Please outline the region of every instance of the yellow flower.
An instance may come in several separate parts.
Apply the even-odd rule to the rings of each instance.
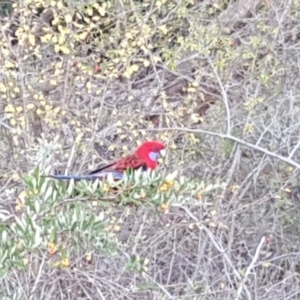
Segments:
[[[27,266],[29,262],[29,259],[27,258],[23,258],[23,262],[24,266]]]
[[[162,192],[166,192],[168,189],[167,185],[164,183],[159,187],[159,190]]]
[[[25,206],[24,204],[19,202],[19,201],[16,202],[18,203],[15,207],[15,211],[18,212],[22,210]]]
[[[140,196],[141,199],[145,199],[147,195],[146,194],[144,190],[142,188],[140,195]]]
[[[168,180],[164,182],[159,188],[160,191],[165,192],[167,191],[174,186],[174,180]]]
[[[104,183],[103,186],[103,188],[102,188],[105,193],[108,193],[110,190],[110,188],[108,184],[106,183]]]
[[[37,189],[33,190],[35,191],[29,191],[29,194],[32,195],[38,195],[39,194],[39,190]]]
[[[61,263],[60,261],[60,266],[63,267],[69,267],[70,265],[70,260],[67,258],[62,258]]]
[[[87,253],[85,259],[86,257],[86,261],[88,262],[91,262],[93,257],[92,258],[92,253]]]
[[[56,244],[52,242],[49,242],[48,245],[48,251],[50,255],[53,255],[57,252],[58,248]]]
[[[168,203],[163,203],[161,206],[162,211],[165,213],[169,212],[170,204],[170,202],[166,202]]]
[[[174,185],[174,180],[167,180],[166,183],[169,188],[173,187]]]

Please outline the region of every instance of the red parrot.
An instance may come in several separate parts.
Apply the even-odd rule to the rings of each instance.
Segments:
[[[145,142],[140,146],[137,149],[134,153],[123,158],[110,164],[95,170],[91,172],[86,175],[50,175],[47,176],[56,179],[64,179],[71,180],[69,179],[80,180],[94,180],[105,177],[110,173],[112,173],[114,179],[122,179],[123,174],[126,170],[131,169],[135,170],[141,168],[146,171],[148,169],[154,170],[157,167],[158,163],[157,161],[159,157],[165,155],[165,150],[166,146],[162,143],[158,141],[148,141],[150,142]]]

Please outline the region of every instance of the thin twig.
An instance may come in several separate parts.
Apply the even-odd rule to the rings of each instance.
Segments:
[[[236,269],[232,262],[228,256],[225,249],[219,244],[218,243],[212,233],[206,226],[202,226],[201,228],[208,236],[210,240],[218,251],[220,252],[225,259],[228,264],[232,269],[236,277],[239,281],[242,281],[242,277]],[[192,219],[198,223],[200,220],[192,214],[192,213],[187,207],[183,206],[180,205],[180,208],[184,210]],[[251,295],[249,291],[245,285],[243,287],[247,294],[249,300],[250,298],[251,300]]]
[[[265,236],[263,236],[260,241],[257,248],[256,249],[255,254],[245,273],[243,280],[242,280],[238,289],[236,298],[234,299],[236,300],[240,299],[240,298],[242,291],[245,287],[245,283],[251,271],[254,267],[254,265],[258,259],[261,249],[266,240]]]
[[[226,90],[225,89],[217,72],[216,71],[212,61],[209,56],[208,58],[207,56],[208,61],[215,76],[218,82],[219,86],[221,90],[222,98],[225,106],[227,118],[227,131],[226,129],[227,135],[229,135],[231,131],[231,127],[230,122],[231,118],[229,106],[229,103]]]
[[[271,157],[276,158],[298,169],[300,169],[300,164],[299,164],[288,157],[283,156],[275,153],[256,145],[252,144],[241,139],[231,135],[232,134],[226,134],[209,131],[200,129],[194,129],[178,127],[172,127],[170,128],[162,128],[156,129],[158,128],[145,129],[148,131],[178,131],[194,133],[200,133],[218,137],[231,140],[239,144],[258,151],[267,155]],[[140,131],[142,130],[137,130]]]
[[[292,159],[293,156],[298,149],[300,145],[300,138],[297,144],[293,149],[290,154],[288,158],[291,159]]]
[[[65,172],[65,175],[68,175],[71,164],[74,157],[75,151],[75,149],[76,147],[74,143],[73,146],[71,150],[71,152],[67,165]]]
[[[0,120],[0,125],[1,125],[10,130],[11,130],[15,129],[13,128],[1,121]]]

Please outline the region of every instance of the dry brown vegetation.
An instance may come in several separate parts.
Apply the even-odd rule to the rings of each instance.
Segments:
[[[0,171],[0,234],[0,299],[281,299],[298,299],[300,295],[299,191],[300,61],[300,0],[235,1],[159,0],[55,1],[27,0],[15,2],[10,16],[1,16],[0,49],[1,80],[0,85]],[[40,172],[81,173],[128,153],[145,139],[160,139],[168,145],[168,154],[157,175],[149,181],[149,186],[137,186],[131,193],[125,185],[117,196],[108,186],[83,183],[69,185],[43,179]],[[165,173],[179,172],[174,184],[165,191],[160,187],[166,182]]]

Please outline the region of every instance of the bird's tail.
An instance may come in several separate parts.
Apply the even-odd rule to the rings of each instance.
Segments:
[[[101,179],[102,178],[98,176],[88,175],[49,175],[45,177],[56,179],[59,180],[69,180],[74,179],[75,181],[84,180],[88,180],[93,181],[97,179]]]
[[[99,173],[83,175],[49,175],[45,177],[56,179],[59,180],[69,180],[74,179],[75,181],[84,180],[94,181],[97,179],[101,179],[105,178],[111,173],[113,177],[115,180],[119,180],[123,178],[123,174],[118,172],[100,172]]]

